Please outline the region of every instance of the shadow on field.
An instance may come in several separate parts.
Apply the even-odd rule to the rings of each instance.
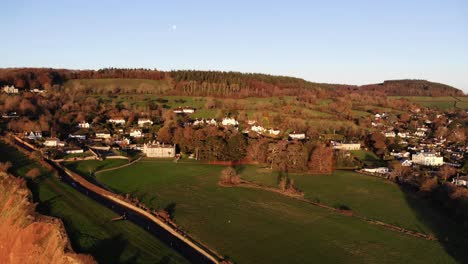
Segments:
[[[120,235],[116,235],[107,239],[102,239],[96,242],[94,246],[90,250],[90,252],[99,263],[121,263],[120,258],[122,254],[128,243],[129,242]],[[129,263],[133,263],[138,259],[137,253],[129,259],[129,261],[133,259],[133,262],[127,262]]]
[[[468,242],[468,228],[463,226],[463,224],[452,219],[447,211],[442,208],[442,206],[421,195],[408,187],[400,186],[401,190],[404,194],[407,203],[414,212],[415,212],[418,219],[429,227],[432,233],[448,254],[454,258],[459,263],[468,263],[468,257],[466,249]]]

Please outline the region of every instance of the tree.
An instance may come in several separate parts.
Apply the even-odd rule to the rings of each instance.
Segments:
[[[241,181],[240,177],[237,173],[235,169],[231,167],[227,167],[221,171],[220,183],[222,184],[235,185],[239,184]]]
[[[309,160],[308,165],[309,170],[311,173],[326,174],[331,174],[333,171],[333,150],[330,148],[321,143],[319,143],[313,150]]]
[[[172,130],[170,127],[166,126],[164,126],[158,131],[157,136],[158,141],[165,143],[172,143],[173,136],[172,134]]]
[[[9,161],[8,161],[4,163],[2,162],[0,162],[0,172],[8,172],[8,170],[12,167],[12,163]]]
[[[438,173],[438,177],[444,181],[447,181],[450,177],[454,176],[457,172],[458,171],[454,168],[448,165],[443,165],[440,169]]]

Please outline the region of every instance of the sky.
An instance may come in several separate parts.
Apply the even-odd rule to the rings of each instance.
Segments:
[[[185,69],[239,71],[294,76],[317,82],[355,84],[377,83],[390,79],[424,79],[448,84],[468,92],[468,0],[329,0],[247,1],[243,0],[229,1],[136,0],[132,1],[50,0],[0,0],[0,67],[46,67],[80,69],[97,69],[106,67],[155,68],[162,70]]]

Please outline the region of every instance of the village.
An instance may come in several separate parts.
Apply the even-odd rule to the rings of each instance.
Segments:
[[[373,112],[370,119],[368,140],[349,139],[335,140],[328,140],[326,144],[335,151],[335,156],[344,156],[353,158],[350,151],[369,150],[380,154],[385,166],[373,167],[366,164],[359,164],[354,168],[363,173],[388,177],[393,172],[402,170],[394,167],[403,167],[406,172],[415,171],[435,174],[444,166],[453,168],[457,173],[453,173],[450,177],[453,183],[458,186],[468,187],[468,178],[459,172],[464,165],[468,150],[464,134],[458,136],[456,128],[451,134],[447,132],[452,122],[450,115],[446,113],[434,110],[422,112],[420,108],[414,108],[410,113],[397,115],[393,113],[379,112]],[[54,159],[61,160],[67,160],[121,158],[127,159],[143,155],[150,158],[181,158],[198,159],[198,153],[183,152],[176,144],[160,138],[154,128],[156,121],[150,117],[142,116],[130,120],[121,116],[110,116],[102,122],[95,122],[83,119],[72,128],[67,135],[58,131],[24,131],[16,135],[43,149],[43,154]],[[209,118],[190,118],[198,110],[191,107],[178,107],[170,110],[181,127],[215,127],[222,131],[238,130],[247,138],[252,137],[257,138],[262,137],[274,141],[297,142],[317,139],[310,139],[305,132],[283,131],[277,128],[265,127],[256,120],[251,119],[240,122],[233,116],[227,116],[221,119]],[[11,111],[2,114],[2,119],[6,122],[20,117],[17,112]],[[13,86],[3,86],[2,91],[8,94],[15,94],[19,91]],[[158,123],[159,128],[165,124]]]

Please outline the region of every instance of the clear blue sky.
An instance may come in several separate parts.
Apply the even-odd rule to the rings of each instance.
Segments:
[[[415,78],[447,83],[468,92],[468,0],[376,0],[268,1],[241,0],[231,1],[180,1],[174,0],[156,1],[141,1],[39,0],[0,0],[0,7],[0,67],[19,67],[26,66],[72,68],[76,69],[110,67],[141,67],[164,69],[204,69],[267,73],[294,76],[320,82],[361,84],[380,82],[386,79]]]

